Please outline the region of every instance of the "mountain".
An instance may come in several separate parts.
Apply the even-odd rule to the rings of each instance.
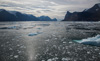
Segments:
[[[8,11],[4,9],[0,9],[0,21],[57,21],[57,19],[56,18],[52,19],[50,17],[46,16],[35,17],[35,16],[29,14],[25,14],[15,11]]]
[[[92,7],[89,9],[85,9],[84,11],[80,12],[76,12],[70,13],[68,10],[66,15],[65,16],[65,17],[63,21],[100,21],[100,3],[99,3],[97,4],[96,4]]]
[[[15,11],[9,11],[2,9],[0,9],[0,21],[38,21],[39,19],[32,15],[27,14],[23,14],[19,12]]]
[[[41,16],[37,18],[41,21],[57,21],[57,19],[56,18],[52,19],[50,17],[46,16]]]

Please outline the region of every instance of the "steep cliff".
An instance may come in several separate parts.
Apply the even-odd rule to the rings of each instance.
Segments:
[[[82,12],[76,12],[70,13],[69,10],[65,16],[64,20],[62,21],[100,21],[100,3],[96,4],[91,8],[89,9],[86,9]]]

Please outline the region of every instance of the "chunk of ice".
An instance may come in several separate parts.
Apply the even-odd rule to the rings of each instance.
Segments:
[[[36,33],[29,33],[28,36],[36,36],[38,34]]]
[[[69,58],[62,58],[62,61],[69,61],[71,59]]]
[[[40,30],[42,28],[36,28]]]
[[[88,45],[100,46],[100,35],[96,35],[98,36],[87,38],[88,39],[77,40],[73,40],[76,42]]]
[[[38,32],[34,33],[29,33],[28,36],[35,36],[42,33],[43,32]]]
[[[14,58],[18,58],[18,55],[15,55]]]
[[[52,59],[48,59],[47,61],[52,61]]]

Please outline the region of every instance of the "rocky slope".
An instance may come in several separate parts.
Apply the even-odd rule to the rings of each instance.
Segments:
[[[38,21],[39,19],[32,15],[24,14],[21,13],[16,11],[9,11],[2,9],[0,9],[0,21]]]
[[[89,9],[86,9],[82,12],[76,12],[70,13],[68,10],[66,15],[65,16],[65,17],[63,21],[100,21],[100,3],[96,4],[91,8]]]

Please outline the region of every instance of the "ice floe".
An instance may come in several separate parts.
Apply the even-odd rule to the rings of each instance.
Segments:
[[[42,28],[36,28],[40,30]]]
[[[38,32],[34,33],[29,33],[28,36],[35,36],[42,33],[43,32]]]
[[[69,58],[62,58],[62,61],[69,61],[71,59]]]
[[[76,42],[88,45],[100,46],[100,35],[98,35],[94,37],[90,37],[86,39],[78,40],[73,40]]]
[[[45,41],[49,42],[51,40],[49,39],[45,40]]]
[[[38,34],[36,33],[29,33],[28,36],[36,36]]]
[[[36,24],[36,26],[50,26],[50,24]]]
[[[7,27],[0,27],[0,29],[20,29],[22,27],[18,26],[11,26]]]
[[[14,58],[18,58],[20,56],[16,55],[15,54]]]
[[[52,59],[48,59],[47,61],[52,61]]]
[[[58,57],[54,57],[56,58],[49,59],[46,61],[57,61],[58,59]]]

